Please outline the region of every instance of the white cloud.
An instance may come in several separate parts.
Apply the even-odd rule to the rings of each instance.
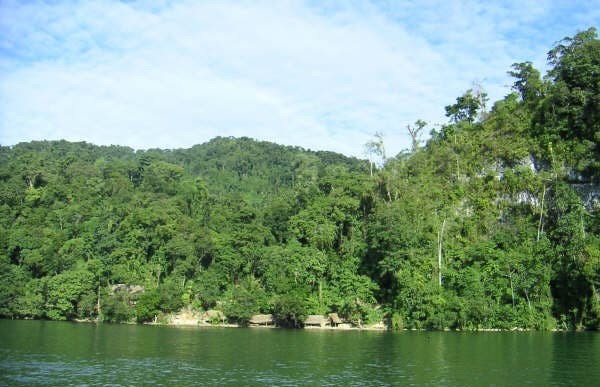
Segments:
[[[404,127],[420,117],[435,124],[444,121],[443,106],[453,102],[475,79],[482,82],[494,100],[508,92],[506,72],[512,62],[534,59],[538,64],[553,42],[587,25],[561,25],[560,36],[542,39],[541,24],[552,15],[552,6],[520,2],[490,5],[474,2],[400,2],[349,5],[345,2],[324,6],[298,2],[178,2],[149,5],[143,2],[131,4],[100,1],[52,5],[3,3],[0,11],[0,59],[0,143],[9,144],[36,139],[83,140],[99,144],[119,144],[138,148],[161,147],[188,147],[216,136],[246,136],[315,149],[333,150],[352,155],[361,155],[363,145],[375,131],[384,132],[390,155],[409,145]],[[591,21],[580,12],[571,17],[579,23]]]

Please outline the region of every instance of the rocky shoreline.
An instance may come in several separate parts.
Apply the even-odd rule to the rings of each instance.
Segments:
[[[164,316],[162,319],[156,319],[153,322],[145,323],[147,325],[175,326],[188,327],[214,327],[237,328],[248,328],[271,329],[280,327],[273,323],[267,323],[263,324],[257,323],[251,323],[247,325],[242,325],[235,323],[227,323],[224,315],[219,311],[210,310],[205,312],[194,311],[185,307],[180,312]],[[368,325],[358,326],[346,322],[334,325],[321,325],[317,326],[309,325],[305,325],[303,329],[312,330],[342,330],[346,331],[353,330],[384,331],[388,329],[383,322]]]
[[[124,322],[118,324],[137,325],[145,325],[152,326],[192,328],[192,327],[207,328],[239,328],[262,329],[284,329],[283,327],[275,325],[242,325],[235,323],[220,322],[212,323],[199,320],[181,317],[181,313],[167,315],[167,321],[153,321],[140,324],[134,321]],[[382,323],[367,325],[360,327],[349,324],[341,324],[337,326],[305,326],[299,329],[312,330],[351,331],[390,331],[390,329]],[[492,333],[497,332],[533,332],[539,330],[514,327],[510,329],[492,328],[480,328],[475,330],[465,329],[465,330],[445,328],[442,332],[488,332]],[[80,323],[95,324],[99,321],[92,319],[72,319],[71,322]],[[428,331],[427,329],[405,328],[399,331],[413,331],[418,332]],[[548,332],[567,332],[566,330],[556,329],[552,329]],[[579,331],[568,331],[571,332],[585,332],[584,329]],[[32,319],[21,319],[24,320],[34,320]]]

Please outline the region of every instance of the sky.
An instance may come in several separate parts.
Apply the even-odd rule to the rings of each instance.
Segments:
[[[557,41],[595,25],[600,21],[600,0],[572,1],[519,0],[515,1],[204,1],[78,1],[20,2],[0,0],[0,144],[5,146],[33,140],[55,140],[84,141],[100,145],[119,144],[137,149],[160,148],[187,148],[219,136],[249,137],[308,149],[333,151],[364,158],[364,144],[377,132],[382,133],[389,157],[411,146],[406,126],[421,118],[429,123],[426,132],[447,122],[444,106],[451,104],[468,89],[480,85],[494,102],[509,93],[512,80],[506,73],[514,62],[530,61],[545,73],[547,53]]]

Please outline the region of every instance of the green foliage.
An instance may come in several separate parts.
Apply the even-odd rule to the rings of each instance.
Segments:
[[[391,330],[396,331],[400,331],[404,329],[404,322],[401,314],[397,312],[394,312],[391,317],[390,320],[390,326]]]
[[[153,290],[144,292],[138,299],[135,308],[136,318],[138,322],[143,322],[148,321],[152,319],[159,314],[160,310],[161,302],[161,297],[160,293],[156,290]]]
[[[295,288],[284,294],[277,297],[273,310],[275,317],[279,325],[297,328],[302,326],[302,322],[309,313],[309,303],[308,299],[309,293],[307,288]]]
[[[204,271],[199,274],[198,278],[194,283],[194,287],[196,298],[205,309],[210,309],[214,307],[219,298],[222,293],[223,285],[223,276],[218,273],[213,267],[208,270]]]
[[[246,325],[250,319],[254,314],[267,312],[269,308],[267,295],[259,282],[251,278],[247,278],[239,285],[234,285],[229,291],[229,298],[226,302],[223,308],[224,313],[231,319],[242,325]]]
[[[102,301],[102,320],[110,322],[130,322],[136,318],[136,311],[131,296],[125,292],[116,292],[118,293],[106,295]]]
[[[514,91],[486,111],[487,95],[479,88],[469,90],[445,109],[451,122],[434,131],[424,146],[418,138],[426,123],[419,121],[408,127],[414,149],[391,157],[385,153],[385,139],[380,134],[366,147],[371,160],[359,160],[330,152],[313,152],[245,138],[217,138],[189,149],[134,151],[128,148],[61,141],[24,143],[0,149],[0,317],[66,319],[81,318],[111,321],[144,321],[190,306],[223,310],[230,320],[245,324],[254,313],[273,313],[281,326],[300,327],[306,315],[333,312],[357,324],[379,322],[385,310],[393,329],[571,328],[600,329],[600,223],[597,204],[599,167],[600,47],[595,28],[560,41],[548,54],[550,69],[544,78],[529,62],[515,63],[508,73],[515,78]],[[147,291],[140,295],[114,290],[112,284],[142,285]]]
[[[446,112],[446,116],[450,117],[455,123],[464,122],[473,123],[477,115],[478,111],[484,107],[485,101],[487,101],[487,96],[485,93],[479,94],[475,93],[471,88],[461,96],[456,99],[456,104],[447,106],[445,108]]]
[[[557,44],[548,54],[548,61],[553,66],[548,73],[548,78],[551,82],[541,106],[536,112],[537,116],[533,123],[534,132],[541,142],[559,144],[566,150],[555,156],[561,162],[568,163],[579,172],[589,176],[598,176],[599,166],[597,158],[598,142],[597,134],[600,130],[600,42],[595,28],[577,33],[574,37],[567,37]]]
[[[89,292],[82,295],[81,296],[77,305],[76,312],[77,310],[77,317],[81,319],[94,319],[97,314],[97,306],[98,296],[94,292]]]
[[[68,271],[52,277],[48,278],[45,284],[46,300],[45,313],[48,318],[55,320],[64,320],[72,318],[77,315],[77,308],[83,297],[84,302],[89,302],[89,297],[85,297],[90,293],[94,294],[94,281],[93,274],[87,271],[78,270],[76,271]]]
[[[533,67],[532,62],[525,62],[521,63],[515,63],[512,65],[513,71],[508,71],[509,75],[513,76],[516,80],[512,88],[520,93],[521,98],[527,105],[529,109],[536,108],[537,104],[544,95],[544,85],[541,79],[539,71]]]
[[[159,304],[162,311],[167,312],[175,312],[180,310],[183,305],[183,301],[181,295],[183,291],[179,283],[177,283],[174,279],[170,279],[162,283],[159,288],[160,300]]]

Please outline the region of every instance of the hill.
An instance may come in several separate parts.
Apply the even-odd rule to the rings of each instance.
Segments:
[[[477,329],[487,328],[596,329],[600,326],[600,250],[598,204],[600,109],[600,44],[593,28],[559,42],[549,53],[550,70],[544,77],[528,62],[514,64],[510,73],[515,77],[514,91],[488,109],[487,97],[482,90],[469,90],[446,108],[449,124],[433,130],[426,144],[418,141],[427,124],[419,121],[409,128],[414,140],[412,150],[387,159],[381,136],[367,145],[372,157],[381,159],[381,166],[330,152],[315,152],[242,138],[218,138],[188,149],[135,151],[129,148],[57,141],[30,142],[0,149],[0,315],[7,317],[60,319],[97,318],[108,321],[148,320],[161,313],[176,311],[184,306],[221,310],[229,320],[244,324],[256,313],[273,313],[280,325],[299,326],[306,315],[333,312],[357,324],[387,319],[391,327]]]

